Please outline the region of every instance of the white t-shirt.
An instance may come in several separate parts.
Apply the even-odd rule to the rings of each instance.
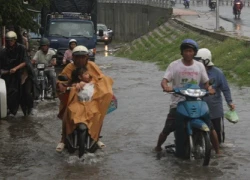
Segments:
[[[172,87],[175,88],[182,87],[187,84],[195,84],[206,83],[209,79],[205,68],[203,64],[200,62],[194,60],[192,65],[188,66],[184,65],[181,58],[177,60],[172,62],[167,68],[163,78],[167,79],[168,81],[172,83]],[[171,102],[170,106],[171,108],[175,108],[177,106],[178,102],[185,100],[185,98],[186,97],[174,94],[171,97]]]
[[[50,65],[51,60],[53,55],[57,54],[54,52],[56,51],[54,51],[50,49],[49,48],[47,54],[45,54],[40,50],[36,52],[33,58],[33,59],[37,61],[37,63],[43,63],[47,66]]]

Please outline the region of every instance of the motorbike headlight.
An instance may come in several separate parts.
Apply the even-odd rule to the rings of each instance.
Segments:
[[[206,95],[206,90],[202,89],[187,89],[179,91],[184,95],[186,95],[192,97],[202,97]]]
[[[37,69],[44,69],[45,68],[45,64],[37,64]]]
[[[89,49],[89,56],[94,56],[96,53],[96,48],[92,48],[94,49]]]

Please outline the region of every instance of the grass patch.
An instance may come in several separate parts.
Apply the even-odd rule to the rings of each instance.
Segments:
[[[175,31],[168,27],[164,25],[163,28],[158,28],[158,32],[163,35],[162,36],[155,32],[150,35],[147,35],[146,38],[141,38],[139,43],[138,39],[133,45],[129,44],[124,46],[118,51],[114,55],[120,57],[125,57],[133,60],[137,60],[149,62],[154,62],[158,65],[160,70],[165,70],[169,63],[177,59],[181,58],[180,51],[180,44],[184,39],[189,38],[196,40],[198,43],[200,48],[207,48],[211,50],[212,54],[212,59],[216,66],[222,69],[227,78],[230,82],[240,86],[250,86],[250,47],[247,46],[245,42],[237,39],[228,38],[228,39],[222,42],[186,29],[179,29]]]

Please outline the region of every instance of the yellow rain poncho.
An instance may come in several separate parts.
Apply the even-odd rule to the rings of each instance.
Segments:
[[[91,102],[79,102],[77,92],[73,87],[68,94],[60,95],[59,97],[61,101],[58,117],[63,120],[66,135],[70,134],[75,130],[77,123],[85,123],[89,129],[89,133],[96,142],[99,138],[99,135],[101,130],[104,118],[106,114],[112,98],[113,94],[112,88],[113,80],[109,77],[104,75],[99,68],[94,62],[89,61],[87,65],[88,72],[92,77],[92,81],[91,81],[94,85],[94,93]],[[71,74],[74,69],[76,69],[75,65],[72,62],[65,67],[60,75],[66,75],[71,81]]]

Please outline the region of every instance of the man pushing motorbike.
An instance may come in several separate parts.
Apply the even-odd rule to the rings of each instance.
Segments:
[[[186,39],[181,43],[180,47],[182,58],[172,62],[168,67],[166,71],[162,80],[161,84],[163,91],[167,92],[171,92],[175,87],[177,88],[182,87],[189,83],[196,84],[200,84],[201,82],[204,86],[210,93],[214,93],[214,89],[209,85],[209,79],[203,64],[194,60],[194,56],[197,54],[198,48],[198,44],[194,40],[190,39]],[[182,96],[172,95],[171,100],[169,113],[166,120],[165,125],[161,133],[160,133],[155,151],[158,152],[162,150],[161,146],[166,140],[168,135],[175,130],[176,109],[178,103],[185,100]],[[214,129],[210,129],[211,133],[211,141],[217,154],[220,154],[218,140],[217,135]],[[172,86],[168,84],[171,82]]]
[[[75,85],[65,97],[67,86],[64,82],[58,81],[57,84],[57,88],[59,96],[60,102],[59,112],[58,116],[62,121],[62,137],[60,142],[56,148],[56,152],[61,152],[64,148],[65,139],[67,135],[71,134],[76,128],[79,123],[83,123],[88,127],[88,132],[93,140],[96,142],[98,141],[104,118],[106,114],[113,95],[112,87],[113,81],[110,77],[104,75],[97,65],[94,62],[88,61],[89,57],[89,53],[88,49],[84,46],[76,46],[72,52],[73,63],[69,63],[63,70],[60,75],[66,76],[69,82],[72,80],[71,73],[77,68],[86,67],[88,73],[91,77],[91,82],[94,86],[94,93],[90,101],[86,102],[82,102],[78,100],[78,93],[84,86],[80,83],[76,83]]]
[[[0,70],[1,78],[5,80],[7,92],[7,101],[8,115],[11,114],[16,115],[18,109],[20,104],[21,105],[24,115],[29,115],[33,107],[33,99],[30,91],[27,91],[24,84],[29,83],[33,84],[29,79],[28,75],[24,76],[24,68],[29,62],[29,61],[25,47],[17,42],[17,34],[13,31],[9,31],[6,35],[6,48],[0,51]]]

